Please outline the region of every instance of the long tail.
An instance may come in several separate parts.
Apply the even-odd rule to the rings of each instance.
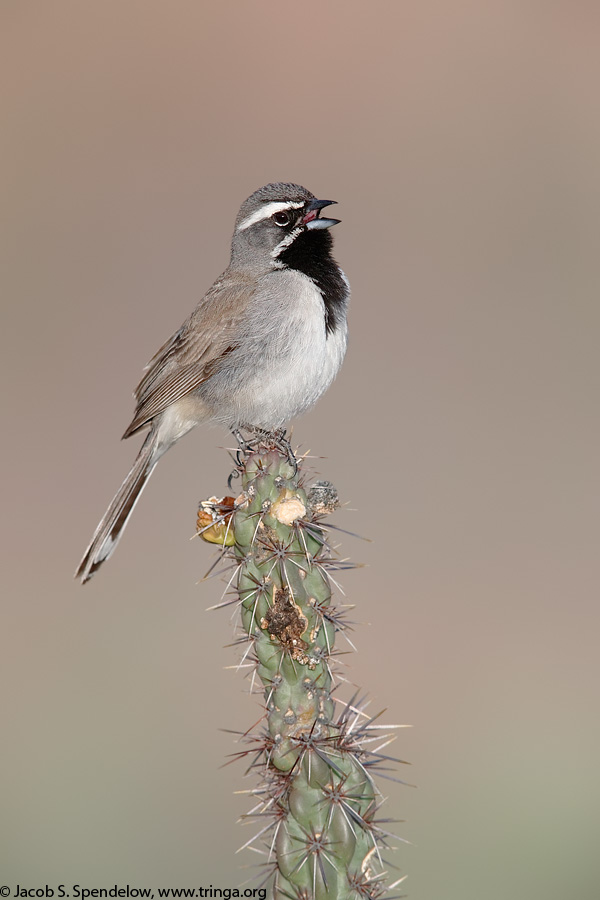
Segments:
[[[132,468],[111,503],[99,524],[80,564],[74,576],[84,583],[88,581],[105,560],[109,558],[115,548],[139,497],[161,454],[157,450],[157,434],[154,430],[149,433],[136,458]]]

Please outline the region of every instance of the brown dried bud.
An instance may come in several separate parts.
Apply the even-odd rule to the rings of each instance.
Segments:
[[[337,490],[331,482],[323,480],[314,483],[308,492],[307,498],[310,509],[316,515],[323,515],[330,514],[340,505],[339,496]]]

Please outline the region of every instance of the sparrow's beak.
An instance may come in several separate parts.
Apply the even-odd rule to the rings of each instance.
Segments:
[[[322,209],[328,206],[336,203],[336,201],[314,199],[308,203],[305,214],[302,220],[302,224],[308,229],[312,230],[321,229],[325,229],[339,223],[341,220],[326,218],[320,218],[319,214]]]

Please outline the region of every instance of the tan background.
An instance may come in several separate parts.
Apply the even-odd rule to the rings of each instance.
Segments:
[[[70,578],[91,532],[133,458],[137,442],[118,443],[132,412],[131,392],[144,364],[225,266],[233,221],[241,200],[267,180],[293,180],[337,201],[336,252],[353,285],[351,350],[339,379],[315,411],[296,423],[294,440],[323,458],[314,463],[350,504],[337,523],[374,538],[371,545],[344,538],[343,551],[370,566],[342,579],[355,611],[357,654],[343,657],[348,678],[362,685],[391,722],[411,722],[394,749],[414,765],[400,773],[419,788],[390,787],[387,814],[407,821],[393,828],[415,844],[395,856],[412,900],[591,900],[598,896],[598,533],[600,428],[598,405],[599,18],[597,4],[581,2],[255,2],[4,0],[0,13],[4,401],[2,768],[0,879],[4,885],[236,886],[257,857],[233,852],[252,832],[234,823],[249,801],[231,792],[253,786],[240,765],[219,768],[235,747],[225,729],[248,728],[261,714],[235,664],[228,613],[204,611],[220,598],[221,583],[195,584],[213,559],[209,547],[191,541],[198,498],[224,491],[227,434],[203,429],[181,443],[160,465],[113,560],[86,589]]]

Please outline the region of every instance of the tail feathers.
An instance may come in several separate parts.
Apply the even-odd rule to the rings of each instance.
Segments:
[[[151,432],[147,437],[130,471],[99,524],[75,575],[83,584],[90,579],[105,560],[109,558],[116,546],[140,495],[158,460],[156,433]]]

